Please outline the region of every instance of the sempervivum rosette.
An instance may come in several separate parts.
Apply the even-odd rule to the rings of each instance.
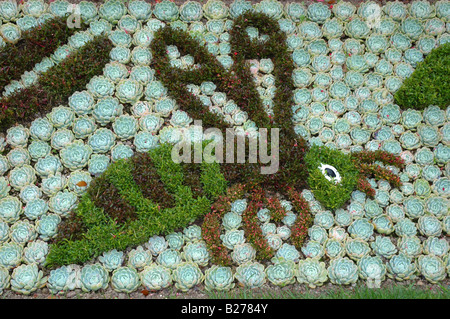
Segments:
[[[48,253],[48,244],[45,242],[41,240],[37,240],[37,241],[30,242],[24,250],[24,260],[27,264],[31,264],[35,263],[39,265],[43,265],[46,259],[46,257]]]
[[[358,39],[362,39],[366,38],[369,34],[370,33],[370,29],[365,21],[362,20],[358,17],[354,16],[351,20],[351,21],[346,24],[345,29],[345,33],[348,37]]]
[[[106,98],[99,99],[93,108],[93,116],[97,123],[98,123],[102,126],[105,126],[116,119],[116,117],[122,115],[123,109],[123,105],[119,103],[118,99],[114,97],[104,97]]]
[[[126,140],[132,138],[137,133],[138,127],[138,123],[137,119],[133,116],[129,115],[122,115],[115,120],[112,126],[115,134],[116,134],[118,138],[122,140]]]
[[[165,22],[178,20],[179,15],[179,11],[178,6],[174,3],[167,0],[163,0],[155,5],[153,11],[153,13],[156,17],[158,19]]]
[[[205,271],[205,287],[207,290],[211,290],[224,291],[232,289],[235,285],[234,280],[234,276],[230,267],[224,267],[215,265]]]
[[[187,22],[200,21],[203,16],[203,11],[202,6],[199,2],[195,1],[185,1],[180,7],[180,19]]]
[[[116,61],[113,61],[113,62],[106,64],[104,68],[103,69],[103,74],[110,80],[115,83],[117,83],[121,80],[126,78],[129,74],[128,70],[125,65]]]
[[[106,128],[101,128],[97,130],[88,138],[88,144],[94,153],[105,153],[111,150],[115,143],[116,135],[110,130]]]
[[[159,99],[166,95],[168,91],[160,81],[156,80],[154,80],[147,85],[144,94],[145,92],[145,98],[150,101],[153,99]]]
[[[93,154],[89,160],[88,163],[88,169],[89,173],[95,176],[97,176],[106,171],[107,167],[109,166],[110,160],[109,156],[107,156],[103,154]]]
[[[60,150],[71,143],[72,143],[75,138],[75,137],[74,133],[70,130],[66,128],[61,128],[63,129],[59,129],[52,134],[51,142],[50,143],[52,148],[57,149],[55,150]]]
[[[144,90],[143,92],[143,87],[139,82],[135,80],[127,79],[128,80],[123,80],[118,83],[116,87],[116,95],[119,100],[123,103],[128,103],[133,104],[143,96]]]
[[[47,280],[43,273],[36,264],[25,265],[25,264],[14,269],[11,276],[11,289],[16,292],[26,295],[28,295],[40,288],[44,286]]]
[[[324,282],[328,281],[328,273],[324,262],[319,262],[319,260],[310,258],[307,258],[299,261],[297,274],[297,279],[299,283],[303,283],[307,284],[310,288],[314,288],[318,286],[322,286]]]
[[[360,278],[367,281],[368,287],[372,288],[379,287],[381,282],[385,279],[386,273],[386,267],[382,260],[379,256],[366,256],[361,259],[357,262],[359,273]]]
[[[424,249],[424,253],[430,255],[434,255],[440,257],[444,257],[448,254],[449,250],[449,244],[446,240],[445,238],[429,237],[424,241],[423,245]]]
[[[256,257],[256,251],[251,244],[247,243],[242,244],[236,245],[231,253],[231,257],[233,261],[239,265],[249,262],[253,261]]]
[[[331,39],[336,38],[340,38],[344,30],[343,23],[338,20],[339,19],[334,18],[326,21],[325,22],[322,27],[323,34],[326,38]]]
[[[61,217],[55,214],[45,214],[38,219],[35,224],[37,233],[38,233],[40,238],[45,241],[47,241],[53,238],[57,235],[58,225],[61,221]]]
[[[130,74],[130,79],[136,80],[137,81],[143,85],[145,85],[149,83],[153,80],[154,74],[155,71],[153,70],[148,66],[134,66],[131,71]]]
[[[331,260],[328,269],[328,275],[332,283],[340,285],[346,285],[351,284],[356,282],[358,278],[358,268],[356,264],[351,260],[346,257],[338,258]]]
[[[152,261],[152,259],[151,255],[148,250],[144,250],[143,246],[139,246],[135,249],[132,249],[128,254],[128,260],[127,265],[136,269],[140,270],[144,268],[146,266],[150,265]]]
[[[149,65],[151,62],[152,58],[152,54],[150,50],[148,48],[140,46],[137,46],[132,50],[131,55],[131,61],[137,66]]]
[[[199,284],[204,280],[204,276],[197,264],[190,262],[181,262],[173,271],[172,276],[175,283],[175,287],[180,290],[184,292]]]
[[[445,264],[441,258],[433,255],[422,255],[418,257],[417,262],[418,269],[423,276],[430,282],[435,284],[445,279],[446,275],[447,277]]]
[[[50,197],[49,204],[49,210],[63,217],[67,217],[72,210],[76,207],[77,203],[77,195],[74,193],[67,190],[57,192],[54,196]]]
[[[327,19],[331,17],[331,12],[328,6],[322,3],[313,3],[308,6],[307,11],[307,15],[310,20],[321,24],[325,22]]]
[[[21,31],[19,27],[15,24],[9,23],[7,23],[0,26],[0,35],[5,41],[5,42],[14,44],[18,42],[21,36]]]
[[[73,123],[72,130],[76,139],[83,139],[87,137],[93,133],[97,127],[95,123],[95,120],[91,117],[86,116],[82,116],[75,119]]]
[[[335,16],[339,19],[343,21],[349,21],[356,11],[356,8],[352,3],[344,1],[341,1],[334,5],[333,4],[332,10]]]
[[[182,262],[182,258],[180,252],[174,249],[170,248],[166,249],[159,254],[156,260],[157,263],[165,267],[170,269],[174,269]]]
[[[86,86],[89,92],[96,98],[103,98],[108,96],[112,96],[114,92],[114,83],[110,81],[107,77],[103,76],[94,76]]]
[[[143,28],[136,31],[133,35],[133,42],[132,42],[135,46],[139,46],[148,47],[153,39],[154,35],[154,33],[148,29],[147,28]]]
[[[99,8],[99,13],[100,17],[112,23],[116,24],[121,18],[123,16],[127,13],[127,9],[125,5],[122,1],[118,0],[108,0],[102,4]]]
[[[124,15],[118,22],[118,27],[122,30],[128,33],[132,34],[141,28],[141,22],[139,21],[134,17],[130,15]]]
[[[160,290],[169,287],[172,282],[171,270],[163,266],[155,264],[148,265],[150,266],[145,266],[143,271],[139,273],[142,284],[146,289],[151,290]]]
[[[131,293],[135,291],[141,285],[139,275],[135,268],[127,267],[119,267],[113,271],[111,278],[111,285],[114,290],[118,292]]]
[[[271,261],[274,263],[267,267],[265,271],[267,279],[273,284],[278,286],[283,287],[287,285],[295,283],[296,265],[293,261],[286,260],[282,259],[277,259],[275,258]]]
[[[129,63],[131,60],[131,50],[128,48],[124,46],[115,46],[110,52],[110,56],[112,60],[112,61],[116,61],[125,64]]]
[[[305,40],[310,41],[318,39],[322,37],[322,33],[321,29],[318,24],[312,21],[304,21],[298,27],[300,34]]]
[[[128,3],[128,12],[134,17],[139,20],[148,20],[150,17],[152,12],[151,9],[151,4],[146,2],[147,1],[139,0],[133,0]]]
[[[60,151],[60,157],[63,165],[71,170],[75,170],[84,168],[87,164],[90,156],[92,153],[92,148],[88,145],[84,144],[83,140],[75,140],[75,141]]]
[[[106,289],[110,280],[108,272],[103,266],[97,263],[98,264],[87,265],[82,268],[80,274],[80,287],[84,292],[97,291],[101,289]]]
[[[8,178],[9,182],[10,182],[10,186],[17,190],[19,190],[23,188],[23,187],[27,185],[32,184],[36,181],[36,171],[29,165],[25,164],[25,165],[18,167],[17,167],[10,171]]]
[[[90,113],[93,107],[94,103],[94,99],[92,95],[87,91],[83,91],[79,92],[77,91],[69,97],[69,101],[68,103],[70,108],[78,115],[86,115]]]
[[[266,278],[264,270],[264,265],[257,262],[248,262],[243,264],[242,264],[236,268],[235,276],[241,284],[242,284],[246,287],[250,288],[254,288],[262,286],[266,282]]]
[[[100,263],[101,263],[106,270],[111,271],[112,271],[118,268],[122,265],[124,258],[124,253],[120,252],[115,249],[112,250],[107,252],[104,252],[99,258]]]
[[[434,17],[436,13],[435,8],[434,6],[427,1],[419,0],[415,0],[410,4],[409,8],[409,12],[412,17],[420,19],[428,19]]]
[[[209,252],[204,241],[194,241],[196,242],[191,242],[184,246],[181,255],[183,259],[189,262],[193,262],[199,265],[200,266],[207,266],[209,262],[209,258],[210,258]]]

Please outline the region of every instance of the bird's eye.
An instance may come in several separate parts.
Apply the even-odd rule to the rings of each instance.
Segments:
[[[339,173],[336,168],[330,165],[322,164],[321,165],[319,168],[324,176],[328,180],[335,183],[335,184],[340,183],[341,179],[341,177]]]

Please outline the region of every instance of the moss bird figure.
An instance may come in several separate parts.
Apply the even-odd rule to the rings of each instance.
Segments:
[[[211,81],[246,113],[258,128],[279,129],[279,170],[273,174],[260,174],[261,162],[253,163],[175,163],[171,157],[172,144],[163,144],[147,153],[139,153],[131,158],[113,163],[102,175],[94,179],[75,210],[60,224],[58,236],[53,241],[47,261],[48,266],[52,266],[84,262],[112,249],[123,249],[145,243],[150,236],[171,233],[195,221],[201,222],[202,236],[210,251],[213,263],[224,265],[231,263],[228,251],[220,241],[221,218],[230,208],[232,202],[247,195],[249,202],[241,216],[246,237],[256,250],[259,261],[272,257],[274,252],[265,239],[257,222],[257,212],[264,205],[268,208],[274,221],[280,221],[287,215],[279,198],[289,199],[298,215],[291,229],[291,243],[300,248],[313,221],[308,205],[299,192],[310,188],[317,200],[329,209],[339,208],[350,198],[351,192],[357,189],[373,197],[374,191],[365,177],[373,177],[386,180],[396,187],[400,186],[400,179],[393,171],[377,164],[402,168],[403,160],[383,151],[364,151],[346,154],[334,149],[315,146],[311,147],[294,131],[292,106],[294,87],[292,77],[294,65],[286,44],[286,36],[280,29],[277,22],[263,14],[245,13],[237,18],[229,32],[233,66],[227,71],[219,61],[185,31],[165,27],[156,32],[151,45],[155,74],[181,109],[194,119],[201,119],[203,128],[217,128],[224,132],[229,126],[222,115],[211,112],[188,88],[188,84],[200,85],[203,81]],[[273,101],[273,112],[267,112],[256,89],[248,59],[268,59],[273,61],[276,92]],[[182,54],[191,54],[200,67],[184,70],[171,66],[166,47],[174,44]],[[258,28],[260,34],[268,35],[265,40],[250,39],[246,32],[248,26]]]

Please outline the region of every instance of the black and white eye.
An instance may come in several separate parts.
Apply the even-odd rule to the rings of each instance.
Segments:
[[[319,168],[326,179],[336,184],[341,182],[341,177],[339,173],[336,168],[330,165],[325,164],[321,164],[321,165]]]

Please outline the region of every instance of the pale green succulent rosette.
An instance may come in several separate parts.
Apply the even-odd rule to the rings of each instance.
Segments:
[[[358,278],[358,268],[356,264],[351,260],[346,257],[340,258],[332,259],[327,270],[330,281],[335,284],[342,285],[347,285],[352,284],[356,282]]]
[[[297,278],[298,282],[302,284],[303,283],[307,284],[311,288],[315,288],[318,286],[322,286],[328,279],[328,272],[325,266],[325,262],[320,262],[319,260],[310,258],[305,258],[307,259],[300,260],[298,265]]]
[[[167,24],[158,19],[156,19],[152,18],[148,20],[147,25],[148,29],[153,32],[155,32],[162,28]]]
[[[365,240],[357,238],[355,239],[348,238],[345,242],[344,248],[347,256],[351,258],[353,260],[357,261],[363,257],[370,254],[370,246]]]
[[[9,235],[11,241],[21,245],[24,245],[35,240],[37,236],[34,224],[27,220],[20,220],[11,225]]]
[[[350,22],[349,22],[345,25],[345,29],[344,31],[347,36],[351,38],[358,39],[364,39],[369,35],[370,31],[370,29],[365,21],[361,20],[358,16],[354,16],[353,17]]]
[[[151,265],[152,261],[152,256],[147,249],[146,251],[141,245],[130,251],[127,256],[128,258],[127,265],[138,270],[142,270],[145,266]]]
[[[107,77],[103,76],[94,76],[86,86],[90,94],[91,93],[94,98],[104,98],[110,96],[112,96],[114,92],[114,83],[110,81]]]
[[[152,149],[158,146],[159,137],[151,133],[152,132],[141,131],[136,134],[134,140],[133,144],[135,145],[137,153],[138,152],[147,152]],[[160,133],[166,132],[168,132],[163,129]]]
[[[442,233],[442,225],[440,221],[435,217],[433,216],[428,215],[424,216],[421,216],[418,221],[417,224],[420,233],[425,236],[429,237],[432,236],[439,237]]]
[[[157,263],[169,269],[175,269],[182,261],[182,256],[179,251],[178,251],[174,249],[170,248],[161,252],[158,256],[156,260]]]
[[[128,267],[119,267],[112,272],[111,279],[111,285],[114,290],[118,292],[128,293],[128,294],[133,292],[137,290],[140,285],[141,285],[139,275],[135,268]]]
[[[131,60],[131,50],[128,48],[124,46],[115,46],[110,52],[110,56],[112,60],[112,61],[116,61],[125,64],[129,63]]]
[[[432,237],[428,237],[423,243],[424,253],[428,255],[432,255],[443,258],[448,254],[450,247],[449,249],[449,244],[446,240],[445,238]]]
[[[0,266],[8,270],[12,269],[18,266],[20,263],[22,259],[23,253],[23,246],[13,242],[9,242],[0,246]]]
[[[328,39],[336,39],[341,37],[343,33],[344,29],[343,23],[338,20],[338,19],[334,18],[333,19],[329,19],[325,21],[322,27],[322,31],[324,36]]]
[[[323,211],[316,214],[315,215],[314,220],[314,224],[324,228],[326,229],[330,229],[334,224],[334,218],[333,214],[329,211]]]
[[[55,131],[52,135],[52,137],[50,143],[52,148],[58,150],[60,150],[72,143],[74,141],[75,137],[74,133],[70,130],[66,128],[62,128]]]
[[[411,48],[412,44],[411,39],[407,36],[404,34],[400,32],[395,32],[390,38],[390,42],[392,47],[401,51],[405,51],[410,48]],[[405,28],[409,26],[408,23],[405,27]]]
[[[83,194],[86,191],[90,184],[92,180],[92,178],[89,172],[81,170],[77,170],[72,172],[71,172],[70,176],[69,174],[67,185],[70,191],[73,192],[79,196]],[[81,185],[86,184],[85,187]]]
[[[99,261],[102,265],[107,271],[112,271],[122,266],[123,260],[124,260],[124,256],[123,252],[120,252],[114,249],[114,250],[109,251],[104,253],[99,257]]]
[[[371,247],[375,253],[376,255],[389,259],[394,256],[397,252],[397,247],[394,245],[389,237],[376,236],[375,241],[371,243]]]
[[[6,133],[6,142],[13,147],[24,147],[27,145],[30,134],[30,130],[22,125],[18,125],[8,129]]]
[[[273,284],[282,287],[295,283],[296,279],[295,277],[296,271],[296,265],[294,262],[282,259],[277,259],[275,258],[272,260],[273,264],[269,265],[265,270],[266,278]]]
[[[422,173],[422,177],[426,180],[430,182],[433,182],[439,178],[440,178],[442,173],[439,167],[435,165],[427,165],[423,168]]]
[[[321,54],[325,55],[328,53],[329,49],[327,45],[327,42],[323,39],[316,39],[305,43],[308,51],[312,56],[317,55],[321,55]]]
[[[32,264],[34,263],[40,266],[42,266],[45,262],[49,249],[48,250],[48,245],[46,242],[39,240],[31,242],[24,249],[23,254],[23,258],[26,264]]]
[[[363,240],[368,240],[373,234],[374,226],[370,223],[368,219],[364,218],[359,218],[352,222],[348,229],[349,234],[354,238],[359,238]]]
[[[235,285],[234,280],[234,276],[230,267],[224,267],[215,265],[205,271],[205,288],[210,291],[213,290],[222,291],[226,291],[232,289]]]
[[[100,264],[96,263],[97,264],[92,264],[84,266],[81,270],[80,275],[80,287],[84,292],[97,291],[101,289],[106,289],[108,286],[110,278],[107,270]]]
[[[344,1],[341,1],[333,5],[332,11],[335,17],[336,17],[342,21],[350,21],[351,17],[355,14],[356,10],[356,8],[352,3]]]
[[[54,61],[51,58],[47,57],[45,58],[43,58],[41,62],[38,63],[34,66],[33,71],[39,74],[45,73],[49,68],[55,65]]]
[[[106,171],[107,167],[108,167],[110,162],[110,158],[108,156],[101,154],[93,154],[90,158],[88,162],[88,169],[89,173],[95,176],[97,176]]]
[[[141,22],[139,21],[134,17],[130,15],[124,15],[118,22],[117,26],[122,30],[126,32],[127,33],[132,34],[136,32],[137,30],[141,29]]]
[[[302,253],[308,258],[315,258],[320,259],[325,253],[325,251],[323,245],[319,242],[312,240],[311,240],[305,244],[301,249]]]
[[[96,6],[95,3],[88,1],[81,1],[77,6],[77,7],[74,12],[79,12],[82,20],[88,23],[97,18],[98,11]]]
[[[300,254],[298,250],[296,249],[294,245],[291,245],[287,243],[284,243],[278,251],[276,252],[275,257],[277,258],[281,258],[295,262],[296,262],[300,259]]]
[[[143,271],[139,273],[142,284],[146,289],[151,290],[160,290],[166,288],[170,286],[172,282],[172,277],[171,270],[165,267],[160,265],[152,264],[153,265],[145,266]]]
[[[34,139],[45,141],[49,141],[54,131],[54,128],[50,121],[45,118],[39,118],[31,122],[30,131],[30,136]]]
[[[99,6],[98,12],[100,17],[114,24],[117,24],[120,19],[127,13],[127,9],[125,5],[122,1],[116,0],[108,0]]]
[[[19,28],[20,28],[21,32],[24,32],[34,28],[38,25],[37,19],[33,16],[29,15],[25,15],[24,17],[17,19],[16,23]]]
[[[57,192],[54,196],[51,196],[48,203],[50,211],[59,215],[63,217],[67,217],[70,213],[77,205],[78,202],[76,193],[71,192],[67,190]]]
[[[248,262],[238,266],[236,269],[235,278],[243,285],[248,288],[257,288],[262,286],[266,281],[266,277],[264,269],[264,265],[257,262]]]
[[[164,0],[160,2],[155,4],[153,11],[153,13],[156,17],[158,19],[165,22],[168,22],[177,20],[179,16],[179,10],[178,6],[174,3],[170,1],[166,0]]]
[[[325,243],[324,242],[325,255],[329,258],[331,259],[343,257],[345,255],[345,251],[344,246],[340,240],[329,238],[331,239],[327,239]]]
[[[98,19],[100,20],[94,20],[89,23],[89,32],[94,36],[107,35],[111,32],[112,28],[112,24],[107,21],[103,19]]]
[[[450,234],[450,216],[445,216],[443,219],[443,230],[447,235]]]
[[[154,77],[154,70],[152,70],[149,66],[145,66],[139,65],[141,66],[134,66],[131,71],[130,74],[130,79],[138,81],[142,86],[146,85],[152,81]]]
[[[394,232],[394,225],[391,220],[388,216],[383,214],[373,219],[372,222],[376,231],[381,234],[389,235]]]
[[[202,6],[199,2],[195,1],[188,1],[183,3],[180,7],[180,19],[187,22],[199,21],[202,19],[203,15],[203,11]]]
[[[417,228],[415,223],[409,219],[407,218],[400,218],[395,225],[395,232],[398,236],[402,237],[403,236],[415,236],[417,233]]]
[[[129,74],[128,70],[125,65],[116,61],[104,65],[106,66],[103,69],[103,74],[111,81],[115,83],[117,83],[121,80],[127,78]]]
[[[95,123],[95,120],[91,117],[86,116],[82,116],[75,119],[72,128],[72,130],[76,139],[83,139],[89,136],[96,130],[97,126]]]
[[[106,98],[99,99],[93,108],[92,114],[97,123],[101,125],[101,126],[105,126],[116,119],[117,117],[122,115],[123,111],[123,105],[119,103],[118,99],[114,97],[104,97]]]
[[[6,157],[11,167],[19,167],[28,164],[30,164],[31,157],[28,150],[27,149],[20,146],[18,146],[9,151]]]
[[[149,47],[154,37],[154,33],[151,31],[145,28],[136,31],[133,35],[133,39],[132,44],[136,46]]]
[[[185,292],[204,281],[204,276],[197,264],[190,262],[182,262],[173,270],[172,275],[173,280],[175,283],[175,287],[183,292]]]
[[[11,21],[15,21],[19,15],[20,11],[20,7],[18,7],[17,2],[13,1],[4,1],[0,2],[0,18],[6,22]]]
[[[208,265],[210,256],[207,248],[205,242],[201,241],[193,241],[195,242],[190,242],[185,245],[181,254],[182,258],[187,261],[189,262],[193,262],[199,265],[204,267]]]
[[[37,17],[38,17],[47,11],[48,8],[48,4],[41,0],[30,0],[19,5],[23,13],[27,15],[31,15]]]
[[[410,150],[417,149],[420,145],[420,139],[418,135],[417,134],[410,131],[405,131],[400,137],[400,141],[404,149]]]
[[[136,118],[130,115],[121,115],[114,121],[112,125],[114,133],[116,134],[118,138],[122,140],[126,140],[131,138],[134,137],[138,130],[138,122]]]
[[[151,8],[151,4],[145,1],[141,0],[133,0],[128,3],[128,12],[134,17],[139,20],[143,20],[144,21],[148,20],[151,16],[152,11]]]
[[[409,12],[412,17],[423,20],[424,19],[428,19],[434,17],[436,13],[435,7],[433,5],[426,1],[420,0],[414,0],[409,6]]]
[[[57,17],[64,17],[70,14],[72,9],[70,4],[68,1],[62,0],[56,0],[58,1],[54,1],[49,4],[48,11],[53,15]]]
[[[44,277],[43,272],[39,270],[38,265],[34,264],[27,265],[23,264],[13,270],[11,277],[11,289],[16,292],[21,294],[28,295],[40,288],[44,287],[47,281],[47,277]]]
[[[316,22],[310,21],[303,21],[298,27],[299,32],[301,37],[305,39],[306,41],[310,41],[314,40],[319,39],[322,37],[322,31],[320,27]]]
[[[47,155],[46,157],[38,159],[38,160],[35,166],[35,169],[37,173],[40,177],[46,177],[50,175],[56,174],[57,172],[61,172],[63,169],[60,159],[56,156],[52,155]]]
[[[5,91],[3,92],[3,96],[6,97],[8,97],[24,89],[24,87],[23,83],[19,81],[13,80],[11,83],[6,86],[5,87]]]
[[[34,200],[42,197],[42,193],[41,189],[38,186],[31,184],[24,187],[20,190],[20,192],[19,196],[22,202],[27,203],[32,200]]]
[[[244,231],[242,230],[232,229],[234,230],[228,230],[222,235],[220,237],[225,247],[232,249],[237,245],[242,244],[245,242]]]
[[[164,237],[154,235],[156,236],[152,236],[146,244],[146,246],[149,250],[152,255],[156,256],[163,252],[163,251],[167,249],[168,245],[168,244]]]
[[[145,90],[144,92],[146,100],[151,101],[155,99],[160,99],[165,96],[167,95],[168,89],[163,86],[162,82],[158,81],[159,80],[154,80],[147,85]]]
[[[27,218],[31,220],[35,220],[39,218],[41,216],[47,213],[48,209],[48,202],[42,199],[38,198],[36,199],[30,200],[26,205],[24,209],[24,214]]]
[[[401,254],[404,254],[409,257],[412,258],[419,256],[422,253],[423,249],[421,241],[417,236],[404,236],[398,239],[397,246]]]
[[[120,46],[130,48],[132,44],[132,36],[126,31],[118,29],[115,30],[109,33],[109,38],[111,42],[112,42],[114,46]]]
[[[10,183],[10,186],[19,191],[24,187],[27,185],[35,183],[36,179],[36,172],[30,165],[26,164],[25,165],[18,167],[16,167],[10,171],[8,178]]]
[[[183,246],[185,241],[183,234],[180,232],[174,232],[169,234],[165,236],[165,238],[168,243],[168,246],[171,248],[179,251]]]
[[[73,171],[84,168],[87,165],[89,158],[93,151],[91,147],[87,145],[81,140],[75,140],[75,141],[60,151],[60,157],[63,165]]]
[[[44,215],[43,215],[37,220],[35,224],[37,233],[39,234],[39,238],[45,241],[47,241],[53,238],[57,235],[58,225],[61,221],[61,217],[55,214],[46,214]]]
[[[435,4],[436,15],[437,17],[442,19],[446,22],[450,22],[450,6],[448,2],[443,0],[439,1],[438,0]]]
[[[142,66],[149,65],[151,62],[152,58],[152,54],[150,50],[148,48],[144,47],[136,46],[131,52],[131,61],[137,66]]]
[[[366,256],[362,258],[357,262],[360,278],[367,281],[368,286],[373,288],[378,287],[381,282],[385,280],[387,270],[385,265],[382,260],[379,256]]]
[[[250,1],[242,0],[234,0],[229,6],[229,13],[230,17],[234,19],[238,17],[240,15],[246,12],[252,12],[255,10],[254,9],[251,2]]]
[[[256,251],[251,244],[247,243],[243,243],[235,246],[231,253],[231,257],[234,262],[239,265],[249,262],[253,261],[256,257]]]
[[[417,260],[417,267],[419,271],[425,278],[425,279],[434,284],[436,284],[440,281],[444,280],[447,276],[446,272],[446,268],[445,264],[441,258],[433,255],[420,255]]]

